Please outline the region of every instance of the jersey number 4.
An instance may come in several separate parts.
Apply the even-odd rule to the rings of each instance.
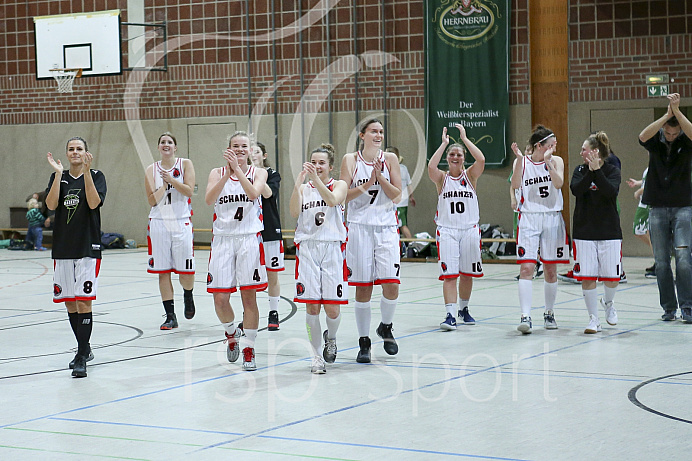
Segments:
[[[234,219],[239,220],[237,221],[242,221],[243,217],[243,212],[244,208],[243,207],[239,207],[237,210],[235,216],[234,214]]]

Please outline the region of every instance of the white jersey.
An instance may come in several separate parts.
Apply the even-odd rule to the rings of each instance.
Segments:
[[[648,166],[644,171],[642,177],[642,181],[641,188],[642,190],[645,186],[646,179],[648,172]],[[648,208],[648,205],[644,204],[643,205],[642,198],[643,200],[643,195],[642,193],[639,200],[638,207],[643,208]]]
[[[332,207],[328,206],[317,189],[310,181],[303,187],[302,196],[301,207],[296,228],[294,241],[297,243],[308,240],[317,241],[331,241],[346,242],[346,229],[344,225],[344,208],[342,204]],[[333,190],[335,180],[331,178],[326,185],[330,190]]]
[[[435,221],[438,226],[448,228],[463,229],[472,227],[478,224],[479,220],[479,210],[477,194],[474,188],[468,178],[465,170],[457,177],[452,177],[448,172],[445,176],[443,185],[438,196],[438,203]]]
[[[396,204],[384,193],[380,184],[376,182],[369,189],[348,203],[348,222],[365,225],[382,226],[397,226]],[[366,183],[370,180],[373,169],[373,164],[365,162],[360,151],[356,153],[356,165],[353,173],[352,182],[349,187],[352,189]],[[383,171],[383,175],[388,181],[391,180],[389,165],[385,163],[385,157],[383,152],[379,151],[378,155],[380,160],[385,167]]]
[[[155,219],[178,220],[192,217],[191,199],[180,192],[171,185],[167,183],[166,193],[161,201],[156,205],[152,207],[149,216],[150,219]],[[173,166],[169,169],[162,168],[161,161],[154,162],[152,170],[154,185],[154,191],[164,185],[164,181],[161,177],[161,172],[166,171],[176,180],[184,181],[184,164],[182,158],[177,158]]]
[[[408,187],[411,183],[411,178],[408,169],[405,165],[401,164],[400,165],[401,179],[402,187],[401,200],[397,203],[397,207],[407,207],[409,203],[409,196]]]
[[[522,160],[523,164],[520,190],[521,196],[518,205],[518,211],[521,213],[532,213],[558,211],[563,210],[563,199],[561,191],[554,187],[547,167],[545,162],[534,163],[527,154]]]
[[[214,206],[213,235],[237,235],[254,234],[263,230],[262,211],[260,196],[253,201],[248,198],[239,180],[231,176],[227,181],[215,202]],[[246,175],[247,179],[254,184],[255,166],[249,166]],[[223,167],[221,172],[223,176],[227,167]]]

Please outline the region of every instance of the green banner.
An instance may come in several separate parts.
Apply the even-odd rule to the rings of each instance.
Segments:
[[[451,141],[458,142],[459,132],[453,125],[460,122],[465,126],[468,138],[481,149],[485,156],[487,167],[502,167],[507,155],[507,127],[509,115],[509,39],[510,9],[509,0],[426,0],[426,131],[428,143],[428,159],[439,146],[443,127],[447,126]]]

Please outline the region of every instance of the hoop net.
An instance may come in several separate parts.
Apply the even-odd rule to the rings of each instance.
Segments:
[[[82,69],[50,69],[53,77],[57,83],[58,91],[60,93],[73,93],[73,83],[75,78],[80,77],[82,73]]]

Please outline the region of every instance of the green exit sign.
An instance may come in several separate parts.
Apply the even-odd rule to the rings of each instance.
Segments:
[[[668,85],[651,85],[647,87],[648,98],[649,97],[657,97],[666,96],[669,94],[668,91]]]

